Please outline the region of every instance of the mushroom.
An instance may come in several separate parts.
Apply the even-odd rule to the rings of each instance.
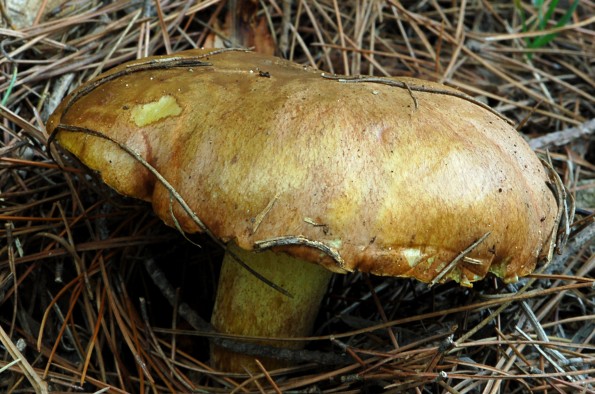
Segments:
[[[302,337],[309,333],[331,273],[360,271],[378,275],[415,278],[428,284],[454,280],[467,287],[490,272],[508,283],[532,272],[537,262],[551,253],[558,209],[553,192],[548,187],[548,176],[539,159],[504,117],[459,91],[440,84],[410,78],[336,77],[281,59],[241,50],[193,50],[171,55],[138,60],[114,68],[71,93],[48,120],[47,129],[57,140],[119,193],[151,202],[156,213],[165,223],[189,233],[205,232],[228,246],[228,256],[224,259],[212,323],[219,332],[264,337]],[[238,371],[248,360],[216,348],[212,357],[218,369]],[[291,295],[280,293],[238,264],[238,259]]]

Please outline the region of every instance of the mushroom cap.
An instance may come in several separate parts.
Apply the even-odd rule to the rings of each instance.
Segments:
[[[156,169],[175,189],[214,236],[225,242],[233,241],[245,250],[272,248],[317,263],[335,272],[362,271],[380,275],[412,277],[425,282],[452,279],[466,285],[482,278],[490,271],[508,282],[532,272],[539,258],[547,254],[558,208],[542,163],[507,120],[464,94],[440,84],[409,78],[363,78],[351,81],[325,77],[321,72],[280,59],[244,51],[191,50],[174,55],[139,60],[116,67],[70,94],[49,119],[47,127],[57,140],[119,193],[152,202],[156,214],[171,227],[177,223],[187,233],[202,229],[175,201],[172,205],[170,191],[137,159],[101,135],[105,135],[137,153]],[[486,234],[490,234],[462,258],[460,253]]]

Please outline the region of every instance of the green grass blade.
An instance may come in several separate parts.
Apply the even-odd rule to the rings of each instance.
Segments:
[[[556,9],[558,2],[558,0],[554,0],[549,3],[548,9],[543,19],[544,20],[540,20],[540,29],[544,31],[547,27],[548,22],[549,22],[553,15]]]
[[[557,37],[558,33],[551,33],[541,36],[537,37],[528,43],[528,47],[533,49],[540,48],[546,45]],[[560,20],[556,23],[554,27],[557,28],[564,26],[569,22],[571,18],[579,3],[579,0],[575,0],[566,11]]]
[[[575,11],[578,6],[579,2],[579,0],[575,0],[570,6],[560,20],[556,23],[555,27],[561,27],[566,25],[570,20]]]
[[[5,106],[9,98],[13,88],[16,82],[18,73],[18,72],[16,65],[13,69],[13,71],[11,79],[9,85],[6,90],[2,99],[1,104],[3,106]]]

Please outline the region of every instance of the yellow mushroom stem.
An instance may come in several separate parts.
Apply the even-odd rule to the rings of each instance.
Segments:
[[[215,329],[221,333],[274,338],[304,337],[310,335],[320,304],[325,293],[332,273],[317,265],[284,254],[267,251],[257,253],[245,251],[235,246],[230,246],[234,253],[246,264],[261,275],[290,293],[291,298],[274,289],[243,267],[228,253],[224,258],[221,270],[217,295],[211,321]],[[254,356],[242,355],[217,346],[211,346],[211,364],[215,369],[232,372],[256,371]],[[300,341],[276,341],[259,341],[263,344],[293,349],[302,349],[306,343]],[[275,369],[288,365],[282,361],[270,359],[260,360],[267,369]]]

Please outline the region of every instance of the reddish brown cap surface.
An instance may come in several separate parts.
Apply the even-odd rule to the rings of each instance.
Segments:
[[[486,233],[491,234],[444,276],[465,284],[482,278],[489,270],[509,281],[532,272],[539,256],[547,252],[557,209],[541,163],[513,127],[495,113],[443,85],[412,79],[394,78],[373,82],[344,82],[322,77],[321,73],[277,58],[241,51],[208,52],[196,50],[154,60],[141,60],[113,69],[66,99],[48,121],[48,131],[60,130],[56,139],[89,167],[100,172],[105,182],[121,193],[151,201],[157,214],[169,225],[174,225],[170,212],[170,193],[135,159],[109,141],[84,133],[61,130],[59,124],[85,128],[111,137],[138,153],[167,179],[215,236],[250,250],[263,243],[320,264],[336,272],[359,270],[381,275],[413,277],[429,283],[457,256]],[[195,232],[200,229],[175,202],[174,213],[184,231]],[[193,59],[205,62],[177,66],[173,63]]]

